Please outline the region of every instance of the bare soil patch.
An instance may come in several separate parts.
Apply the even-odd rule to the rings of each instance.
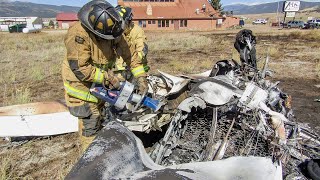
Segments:
[[[320,134],[320,119],[319,115],[320,109],[320,103],[313,100],[320,97],[320,92],[319,88],[315,87],[315,85],[319,84],[320,80],[318,79],[312,79],[290,78],[286,78],[284,79],[279,79],[281,82],[280,87],[286,92],[290,95],[292,96],[292,107],[297,120],[297,121],[307,123],[309,123],[309,126],[314,128],[317,133]]]

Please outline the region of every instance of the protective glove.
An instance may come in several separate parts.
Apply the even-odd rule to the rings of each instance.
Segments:
[[[120,82],[121,82],[120,78],[116,76],[113,72],[114,71],[109,70],[111,71],[108,71],[105,75],[104,87],[105,86],[110,88],[108,89],[120,89]]]
[[[142,76],[137,78],[137,82],[139,94],[142,94],[148,91],[148,83],[146,77]]]

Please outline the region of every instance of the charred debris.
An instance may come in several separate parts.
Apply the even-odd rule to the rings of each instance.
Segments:
[[[310,127],[297,121],[291,108],[291,97],[281,90],[278,86],[279,82],[272,82],[266,78],[272,74],[268,67],[269,57],[266,58],[263,69],[258,69],[255,49],[256,39],[250,30],[242,30],[237,34],[234,46],[240,54],[241,65],[233,60],[225,60],[217,62],[207,78],[189,77],[191,81],[187,99],[181,102],[178,107],[179,110],[175,113],[163,139],[154,146],[154,150],[150,152],[151,158],[158,164],[166,166],[194,162],[219,160],[239,156],[254,156],[270,158],[275,163],[283,167],[283,179],[319,179],[320,138]]]

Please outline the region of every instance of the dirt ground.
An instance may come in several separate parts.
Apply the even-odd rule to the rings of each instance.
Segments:
[[[320,84],[320,83],[319,79],[309,79],[291,78],[287,78],[285,79],[281,79],[281,83],[280,86],[283,90],[285,92],[292,96],[292,107],[297,120],[299,122],[309,123],[309,126],[314,128],[315,131],[319,134],[320,134],[320,116],[319,118],[320,110],[320,102],[315,102],[314,99],[319,98],[320,93],[320,89],[316,87],[315,88],[315,84]]]
[[[314,86],[320,83],[316,66],[319,62],[320,56],[320,38],[315,38],[309,35],[308,38],[302,33],[314,33],[309,31],[302,32],[294,30],[287,30],[267,29],[264,27],[253,27],[249,26],[256,34],[258,38],[257,52],[259,59],[264,59],[269,52],[271,58],[270,69],[274,70],[274,76],[271,81],[280,81],[280,87],[287,93],[292,96],[293,102],[293,109],[298,121],[308,123],[320,134],[320,102],[314,102],[315,99],[320,97],[320,89]],[[196,73],[210,69],[216,61],[224,59],[230,59],[238,55],[233,50],[234,35],[240,30],[227,30],[229,31],[206,32],[187,32],[177,33],[147,32],[148,39],[150,43],[150,48],[149,61],[154,71],[159,69],[169,73],[177,74]],[[76,133],[71,134],[32,140],[21,145],[17,144],[11,144],[5,141],[0,141],[0,180],[5,179],[62,179],[68,172],[74,163],[80,155],[78,138]],[[63,88],[60,81],[60,73],[48,76],[43,79],[32,82],[34,85],[30,93],[33,101],[40,101],[59,100],[63,99]],[[198,44],[193,46],[192,42],[182,42],[187,44],[192,43],[185,48],[179,46],[182,40],[173,39],[169,40],[172,36],[181,36],[185,38],[189,36],[203,38],[203,42],[208,40],[209,44]],[[167,47],[159,46],[155,44],[161,40],[168,43]],[[4,100],[7,96],[2,96],[0,100]],[[59,32],[63,35],[66,32]]]

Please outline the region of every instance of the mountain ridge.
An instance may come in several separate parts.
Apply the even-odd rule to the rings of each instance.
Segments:
[[[233,11],[233,15],[252,14],[272,13],[276,13],[278,8],[278,2],[269,2],[271,3],[266,3],[253,5],[237,4],[235,4],[223,6],[225,12],[226,11]],[[313,2],[301,1],[300,7],[300,11],[301,10],[309,8],[318,7],[320,6],[320,2]],[[284,1],[279,1],[279,12],[282,12],[283,5]]]
[[[13,2],[1,2],[0,5],[0,16],[3,17],[13,17],[30,16],[34,16],[44,18],[55,18],[57,13],[66,12],[73,12],[77,13],[79,11],[80,7],[71,6],[67,6],[63,5],[59,6],[55,5],[39,4],[28,2],[15,1]]]

